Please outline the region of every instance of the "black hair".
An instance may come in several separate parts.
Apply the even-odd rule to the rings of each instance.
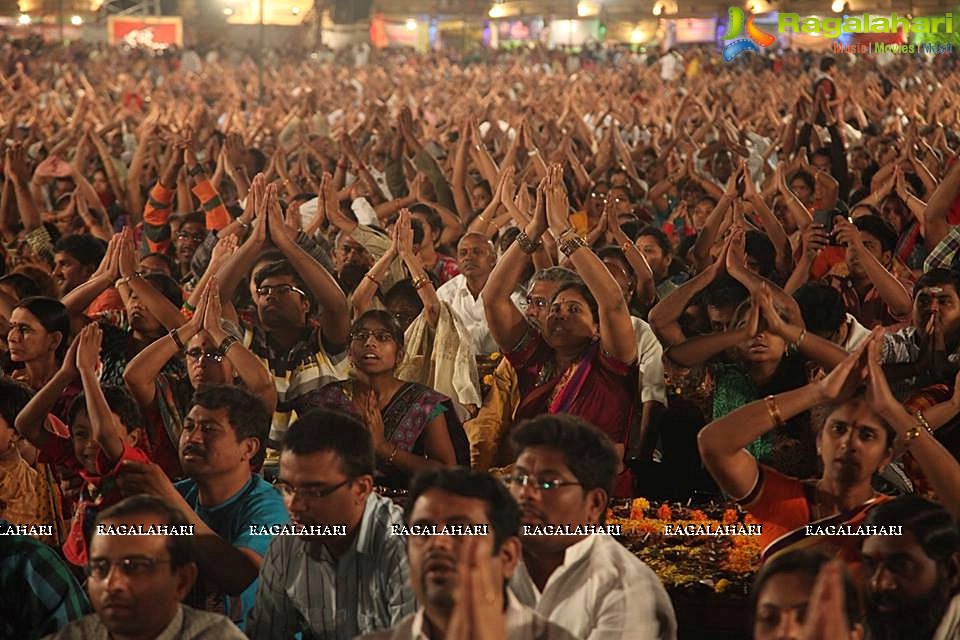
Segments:
[[[371,309],[360,315],[352,324],[350,330],[351,335],[360,329],[365,321],[370,320],[381,324],[393,338],[399,349],[402,350],[404,346],[404,333],[398,322],[389,312],[379,309]]]
[[[54,253],[67,253],[81,264],[90,267],[97,267],[106,255],[107,243],[97,237],[87,234],[72,234],[60,238],[54,246]]]
[[[182,215],[181,220],[181,225],[192,224],[200,224],[204,225],[204,231],[206,234],[206,219],[204,211],[193,211]]]
[[[592,314],[594,322],[600,323],[599,310],[599,306],[593,294],[582,280],[564,282],[559,285],[550,301],[551,306],[562,291],[573,290],[580,294],[586,302]]]
[[[498,237],[497,242],[498,249],[502,252],[505,252],[513,243],[519,235],[521,231],[518,227],[507,227],[501,231]]]
[[[521,513],[516,501],[504,485],[490,474],[465,468],[439,468],[422,472],[415,476],[411,483],[405,506],[405,522],[409,525],[412,512],[418,498],[431,489],[437,489],[459,496],[483,500],[486,504],[485,511],[493,531],[494,551],[499,550],[504,540],[511,537],[518,537],[520,532]]]
[[[613,443],[607,435],[581,418],[567,414],[560,413],[543,415],[523,421],[514,428],[511,435],[512,450],[519,456],[526,448],[539,446],[553,449],[562,453],[567,466],[585,491],[600,487],[610,496],[618,462],[618,457]]]
[[[728,275],[724,274],[724,277],[719,278],[709,285],[704,291],[702,298],[703,302],[708,306],[720,309],[727,309],[739,307],[742,303],[750,297],[749,292],[743,284]]]
[[[23,308],[30,312],[49,333],[59,332],[62,338],[55,351],[55,359],[61,364],[69,347],[71,326],[69,313],[63,303],[56,299],[42,296],[33,296],[21,299],[15,308]]]
[[[40,295],[40,289],[36,282],[23,273],[15,272],[0,277],[0,284],[6,284],[12,287],[16,293],[18,299]]]
[[[102,385],[101,389],[108,407],[112,413],[116,414],[128,433],[143,426],[143,418],[138,404],[126,387],[115,385]],[[67,418],[68,424],[73,424],[81,411],[89,414],[84,393],[79,393],[68,406]]]
[[[142,278],[160,293],[172,304],[179,309],[183,304],[183,291],[179,284],[171,277],[162,273],[147,273]]]
[[[235,432],[237,441],[248,438],[257,438],[260,447],[249,464],[254,468],[259,468],[264,460],[272,417],[272,413],[260,398],[243,388],[231,385],[210,385],[199,388],[193,395],[191,406],[197,405],[212,410],[227,409],[229,422]]]
[[[882,252],[891,252],[895,250],[898,238],[897,232],[886,220],[879,216],[868,214],[854,219],[854,224],[858,230],[869,233],[878,239],[881,245]]]
[[[745,235],[745,253],[757,262],[758,275],[769,279],[774,272],[776,261],[776,249],[769,237],[764,233],[754,229],[749,229]]]
[[[295,285],[303,291],[312,308],[313,304],[313,299],[308,289],[299,274],[290,263],[285,260],[281,260],[269,264],[258,271],[254,277],[254,283],[258,289],[266,279],[273,277],[290,276],[293,280]]]
[[[183,513],[160,498],[145,493],[124,498],[115,504],[104,509],[96,515],[95,525],[91,531],[96,532],[97,526],[107,520],[147,514],[159,516],[165,520],[161,523],[173,527],[182,527],[189,526],[189,522]],[[192,542],[193,535],[168,535],[167,549],[170,555],[170,564],[172,569],[195,562],[195,554]]]
[[[424,240],[426,235],[422,222],[420,220],[411,218],[410,222],[411,226],[413,244],[416,246],[420,245]],[[431,243],[433,241],[431,237]]]
[[[145,255],[139,260],[141,261],[148,258],[153,258],[158,259],[164,263],[168,268],[171,274],[175,274],[178,273],[178,267],[172,258],[167,254],[156,252]]]
[[[392,301],[405,301],[413,303],[419,310],[423,310],[423,304],[412,281],[408,279],[403,279],[394,284],[383,296],[384,305],[388,307]]]
[[[941,566],[945,565],[953,555],[960,551],[960,530],[957,522],[943,506],[916,495],[904,495],[876,506],[870,510],[863,525],[890,526],[901,526],[906,531],[912,534],[927,556]]]
[[[619,224],[620,228],[628,238],[632,241],[636,240],[642,227],[639,218],[634,214],[625,214]]]
[[[828,555],[812,550],[802,549],[787,552],[774,556],[762,566],[753,583],[749,600],[750,627],[753,628],[755,622],[756,610],[760,595],[769,581],[777,575],[788,573],[804,573],[814,582],[820,571],[831,559]],[[844,568],[843,575],[844,603],[848,624],[851,629],[862,621],[862,613],[859,594],[856,585],[848,573]]]
[[[654,238],[665,256],[669,256],[673,254],[673,248],[670,240],[666,233],[659,228],[652,226],[646,226],[639,231],[637,235],[638,239],[644,236],[649,236]]]
[[[812,151],[811,157],[819,155],[819,156],[823,156],[828,158],[832,158],[832,153],[830,148],[826,146],[822,146]]]
[[[946,285],[953,286],[958,295],[960,295],[960,272],[953,269],[937,268],[928,271],[921,276],[914,286],[913,292],[914,298],[925,288]]]
[[[846,314],[846,308],[839,292],[836,288],[818,281],[812,281],[806,283],[796,290],[793,296],[799,306],[802,318],[807,329],[816,335],[829,337],[835,334],[845,320]]]
[[[618,246],[610,246],[602,247],[595,252],[602,262],[604,259],[611,258],[616,260],[622,263],[625,269],[627,275],[635,284],[636,280],[636,276],[622,248]]]
[[[369,271],[368,267],[352,263],[346,263],[336,275],[337,281],[345,295],[349,296],[359,285],[365,276]]]
[[[424,204],[417,204],[410,207],[409,210],[412,214],[418,214],[423,215],[431,229],[436,231],[438,235],[444,230],[444,226],[442,218],[436,210],[429,206]]]
[[[267,164],[268,160],[264,152],[257,148],[251,147],[248,152],[253,161],[254,176],[257,173],[263,172]]]
[[[24,385],[8,377],[0,376],[0,416],[7,424],[8,428],[13,429],[17,415],[23,410],[34,394],[33,391]]]
[[[324,408],[314,408],[298,417],[288,430],[281,450],[300,455],[329,451],[339,456],[344,474],[351,479],[366,475],[373,475],[376,467],[374,445],[369,431],[359,419],[349,414]]]
[[[836,66],[836,60],[831,56],[825,56],[821,59],[819,67],[821,72],[828,72],[832,68]]]
[[[789,184],[798,179],[804,182],[805,184],[811,192],[815,190],[815,180],[811,173],[804,170],[799,170],[790,175],[788,183]]]

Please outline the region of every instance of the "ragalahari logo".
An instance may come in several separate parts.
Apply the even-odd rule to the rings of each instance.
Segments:
[[[744,11],[738,7],[729,7],[729,13],[730,19],[724,40],[734,40],[723,47],[722,56],[725,61],[729,62],[745,51],[752,51],[759,54],[760,50],[757,45],[766,48],[775,42],[775,37],[763,31],[754,24],[754,17],[752,13],[744,26]],[[748,39],[738,39],[745,26]]]

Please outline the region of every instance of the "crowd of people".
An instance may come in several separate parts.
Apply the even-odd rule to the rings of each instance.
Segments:
[[[53,48],[6,42],[7,67],[0,79],[0,122],[5,142],[0,197],[0,530],[0,637],[511,640],[532,638],[634,640],[694,637],[656,574],[613,537],[582,532],[605,522],[611,501],[639,497],[736,502],[760,524],[763,553],[742,638],[957,640],[960,629],[960,83],[950,57],[834,57],[789,51],[727,63],[706,47],[660,53],[520,51],[474,59],[376,52],[358,67],[304,56],[276,56],[261,77],[252,62],[214,55],[149,55],[82,45]],[[167,533],[130,536],[112,532],[150,525]],[[415,525],[428,535],[397,535]]]

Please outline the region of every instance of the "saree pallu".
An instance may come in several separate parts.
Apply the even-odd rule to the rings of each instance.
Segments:
[[[605,354],[597,341],[590,345],[579,360],[564,372],[559,372],[543,382],[539,382],[554,359],[553,352],[539,333],[534,333],[514,350],[505,354],[517,371],[521,399],[515,415],[515,421],[531,418],[543,414],[567,413],[582,418],[608,435],[614,443],[627,448],[631,431],[638,418],[638,363],[625,364]],[[628,468],[614,478],[613,497],[631,497],[633,493],[633,476]]]
[[[427,426],[438,416],[443,415],[446,422],[447,430],[455,453],[457,465],[470,466],[469,441],[448,397],[418,383],[405,383],[381,412],[384,425],[384,436],[387,441],[399,445],[403,450],[416,455],[425,455],[423,434]],[[356,407],[353,403],[354,381],[345,381],[327,385],[311,398],[314,403],[360,417]],[[410,479],[408,473],[395,469],[383,469],[378,481],[390,487],[405,488]]]

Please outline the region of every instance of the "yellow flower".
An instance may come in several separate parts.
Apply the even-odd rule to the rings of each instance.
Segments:
[[[499,360],[501,356],[500,352],[495,351],[490,354],[489,358],[491,361],[495,361]]]
[[[488,374],[483,377],[483,384],[484,384],[488,386],[492,386],[494,380],[493,375],[489,374]]]

